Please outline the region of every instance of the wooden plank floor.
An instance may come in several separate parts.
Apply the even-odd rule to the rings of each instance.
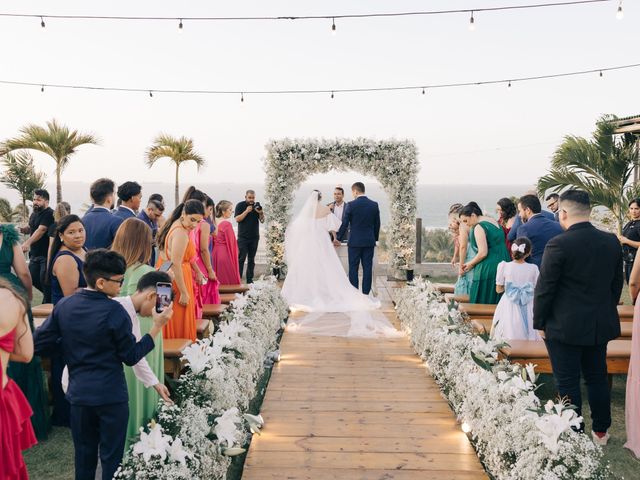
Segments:
[[[261,411],[266,423],[261,436],[254,435],[244,468],[243,480],[285,479],[290,480],[311,480],[346,479],[350,480],[461,479],[467,480],[488,478],[439,389],[411,348],[407,338],[383,339],[362,339],[306,335],[298,332],[286,332],[281,345],[282,360],[274,369]],[[390,301],[394,285],[378,279],[378,287],[385,314],[397,327],[397,320]]]

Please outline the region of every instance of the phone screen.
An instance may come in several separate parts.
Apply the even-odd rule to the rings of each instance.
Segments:
[[[161,313],[165,308],[171,304],[173,295],[172,289],[172,285],[169,283],[156,283],[156,312]]]

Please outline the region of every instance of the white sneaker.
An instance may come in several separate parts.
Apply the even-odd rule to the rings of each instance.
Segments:
[[[594,443],[601,446],[606,446],[610,438],[609,432],[605,432],[605,434],[603,437],[599,437],[593,430],[592,433],[592,438]]]

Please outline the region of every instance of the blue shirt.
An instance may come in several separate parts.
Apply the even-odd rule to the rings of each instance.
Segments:
[[[116,233],[123,219],[117,216],[111,214],[109,210],[103,207],[95,206],[83,216],[83,222],[86,232],[85,249],[90,250],[101,248],[110,248]]]
[[[510,243],[516,241],[518,228],[523,224],[522,220],[519,214],[516,214],[513,224],[507,238]],[[558,221],[558,216],[549,211],[543,210],[539,213],[543,216],[552,220]]]
[[[117,210],[113,212],[113,215],[122,219],[122,221],[123,221],[129,218],[135,218],[136,216],[135,212],[128,208],[123,206],[119,206]]]
[[[132,331],[132,325],[129,315],[121,305],[104,294],[93,290],[84,289],[68,297],[63,298],[54,308],[52,313],[34,335],[34,347],[38,355],[48,356],[61,352],[69,370],[69,385],[66,397],[71,404],[89,406],[107,405],[128,402],[128,396],[123,367],[123,363],[130,366],[135,365],[156,346],[152,338],[146,333],[137,344]]]
[[[541,214],[536,214],[525,223],[519,226],[517,230],[517,237],[526,237],[531,241],[532,247],[531,255],[527,258],[526,262],[535,264],[540,268],[542,261],[544,250],[548,241],[564,231],[558,222]]]

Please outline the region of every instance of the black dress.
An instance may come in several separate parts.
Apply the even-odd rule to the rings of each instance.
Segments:
[[[630,275],[636,255],[638,249],[628,245],[622,245],[625,275],[627,283],[629,282]],[[622,232],[622,235],[633,242],[640,242],[640,220],[633,220],[624,225]]]

